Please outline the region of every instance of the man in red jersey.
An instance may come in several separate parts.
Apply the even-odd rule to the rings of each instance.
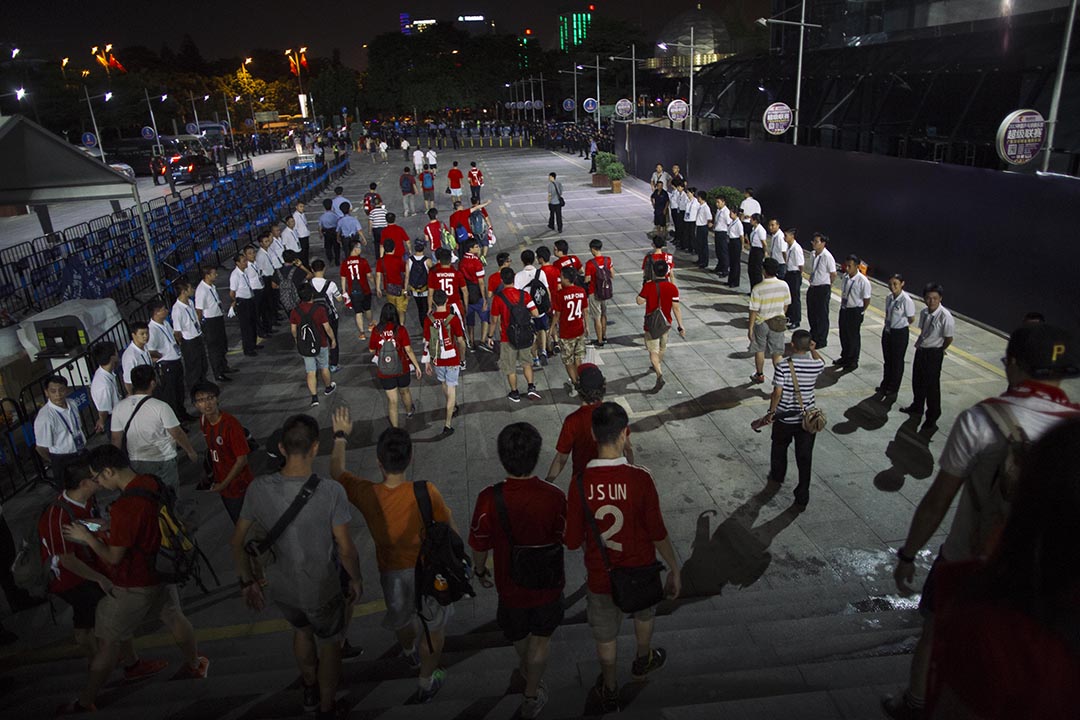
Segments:
[[[670,600],[678,597],[681,587],[679,566],[661,514],[656,486],[649,470],[628,463],[624,455],[630,423],[625,410],[616,403],[601,403],[592,413],[592,432],[598,447],[598,457],[588,463],[584,473],[572,479],[568,492],[566,546],[572,550],[583,546],[587,577],[587,619],[596,643],[601,672],[594,689],[603,713],[619,711],[618,700],[616,639],[625,613],[614,603],[607,563],[614,568],[642,567],[655,563],[658,552],[669,568],[664,593]],[[666,651],[651,647],[655,610],[654,606],[633,613],[637,646],[631,677],[639,682],[666,662]],[[602,536],[608,563],[598,545]]]
[[[502,286],[496,293],[491,305],[491,325],[500,329],[501,342],[500,346],[499,369],[507,377],[510,390],[507,397],[511,402],[520,402],[521,398],[517,388],[517,368],[521,365],[527,384],[527,395],[532,400],[542,399],[533,382],[532,347],[515,348],[508,340],[508,331],[511,321],[511,306],[516,305],[524,306],[532,318],[538,317],[538,311],[528,292],[514,288],[514,270],[508,267],[500,271]],[[490,329],[486,339],[489,346],[494,347],[494,329]]]
[[[589,242],[589,247],[592,258],[587,261],[584,272],[589,296],[588,303],[589,313],[595,332],[595,347],[603,347],[606,339],[607,319],[607,302],[612,296],[612,284],[614,273],[611,258],[602,255],[603,242],[598,239],[594,239]]]
[[[453,161],[452,167],[447,174],[447,179],[452,199],[455,203],[461,201],[462,193],[462,182],[464,179],[464,175],[458,166],[458,161]]]
[[[648,318],[658,307],[669,325],[677,321],[677,330],[680,336],[685,338],[685,332],[682,322],[678,288],[667,278],[668,266],[663,260],[656,260],[653,264],[654,280],[644,284],[636,300],[637,304],[645,306],[645,343],[656,378],[655,391],[659,391],[664,385],[662,362],[666,350],[669,329],[653,337],[648,330]]]
[[[408,232],[402,227],[396,224],[396,214],[389,211],[386,215],[387,226],[382,229],[380,236],[382,240],[391,239],[394,241],[394,253],[400,257],[405,258],[408,252],[409,238]],[[380,242],[379,247],[380,256],[384,253],[385,244]]]
[[[443,230],[452,235],[452,231],[443,223],[438,218],[438,208],[432,208],[428,212],[429,222],[423,229],[424,237],[433,252],[443,247]],[[452,247],[447,249],[453,250]]]
[[[380,297],[386,297],[386,301],[395,307],[401,325],[405,325],[409,297],[405,285],[405,257],[394,252],[394,244],[393,240],[387,240],[383,246],[383,256],[378,259],[376,265],[376,294]]]
[[[482,490],[477,499],[470,528],[469,543],[473,550],[473,567],[482,586],[489,589],[492,584],[486,565],[489,551],[494,555],[494,582],[498,595],[497,622],[507,640],[513,643],[519,657],[518,673],[524,680],[524,698],[520,711],[521,718],[536,718],[547,701],[547,692],[541,681],[548,660],[551,636],[563,619],[564,566],[561,554],[545,554],[545,562],[539,567],[515,567],[511,547],[558,548],[563,541],[566,513],[566,497],[560,489],[539,479],[534,473],[542,445],[541,434],[529,423],[515,423],[502,428],[497,440],[499,457],[507,476],[505,480]],[[523,571],[535,574],[529,588],[516,584]]]
[[[488,309],[490,304],[490,295],[485,277],[486,272],[483,262],[478,255],[479,244],[475,238],[469,238],[463,245],[463,254],[459,263],[459,269],[466,287],[467,305],[465,316],[469,345],[475,348],[475,325],[478,317],[481,325],[481,337],[486,337],[490,316]]]
[[[452,255],[449,249],[444,247],[434,252],[437,264],[428,271],[428,283],[429,291],[441,290],[447,294],[449,304],[453,312],[460,318],[464,318],[467,300],[465,280],[461,272],[452,265]]]
[[[572,459],[572,476],[576,477],[585,470],[587,463],[599,456],[596,441],[592,434],[592,413],[603,402],[606,392],[606,380],[600,368],[592,363],[580,365],[578,385],[581,401],[581,406],[565,418],[556,445],[556,454],[549,468],[546,478],[547,482],[554,482],[561,473],[568,459]],[[624,455],[629,463],[634,461],[633,449],[628,435],[624,449]]]
[[[460,371],[465,365],[464,355],[465,351],[464,334],[460,318],[449,309],[447,294],[440,288],[431,293],[435,309],[424,321],[423,333],[425,342],[425,350],[422,360],[428,375],[434,374],[437,380],[442,384],[446,401],[445,422],[442,435],[447,436],[453,433],[452,419],[456,411],[456,388],[458,384]]]
[[[207,459],[212,469],[212,483],[208,490],[219,494],[228,514],[235,525],[241,510],[247,488],[254,479],[248,460],[250,448],[243,426],[233,415],[219,410],[220,387],[213,382],[199,381],[192,387],[191,398],[194,407],[201,413],[200,424],[207,446]]]
[[[468,231],[470,209],[462,207],[462,200],[454,200],[453,207],[453,211],[449,218],[449,225],[451,232],[457,233],[458,228],[464,228],[467,233]]]
[[[560,269],[552,261],[551,249],[546,246],[539,246],[535,253],[537,263],[547,279],[548,288],[558,288],[560,284]],[[558,326],[553,326],[547,333],[547,341],[548,347],[544,349],[550,354],[557,354],[561,351],[558,341]]]
[[[560,239],[554,242],[555,256],[553,263],[556,269],[561,273],[562,269],[567,266],[571,267],[579,274],[582,270],[583,266],[580,260],[577,256],[569,254],[568,241]]]
[[[361,253],[363,245],[358,241],[354,241],[347,257],[342,263],[339,271],[346,305],[351,308],[355,315],[355,319],[361,341],[366,340],[365,327],[365,318],[369,325],[372,320],[372,291],[373,277],[370,265]]]
[[[569,394],[571,398],[577,396],[578,366],[584,361],[585,351],[585,315],[588,301],[588,297],[585,290],[575,283],[575,271],[568,267],[563,269],[558,287],[551,292],[552,311],[555,316],[555,326],[558,330],[560,350],[563,363],[570,381]]]
[[[481,189],[484,183],[484,177],[482,171],[477,167],[477,163],[474,161],[470,163],[470,169],[468,172],[468,182],[470,187],[471,197],[472,201],[479,201]]]

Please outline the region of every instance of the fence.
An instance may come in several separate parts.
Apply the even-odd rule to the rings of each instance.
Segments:
[[[232,175],[204,192],[183,192],[177,197],[161,197],[143,204],[157,262],[174,270],[172,278],[163,278],[164,294],[150,297],[61,365],[27,383],[16,398],[0,398],[0,413],[3,417],[0,440],[0,502],[43,476],[44,465],[34,449],[33,420],[38,409],[46,402],[45,381],[50,374],[65,377],[71,389],[69,401],[75,405],[88,438],[97,418],[88,390],[95,370],[89,350],[98,341],[110,340],[122,351],[129,341],[128,322],[149,320],[151,302],[159,298],[171,301],[173,280],[202,264],[220,265],[256,237],[259,230],[282,216],[295,202],[312,197],[349,168],[348,156],[333,166],[297,172],[253,173],[249,170]],[[63,265],[76,256],[85,264],[93,263],[107,289],[106,294],[119,303],[143,297],[153,281],[138,218],[130,209],[116,215],[99,218],[52,235],[57,241],[41,238],[0,252],[4,283],[25,279],[36,286],[19,285],[16,292],[1,297],[2,302],[18,295],[27,303],[23,309],[44,309],[62,301]],[[16,266],[14,276],[8,276],[9,264]]]

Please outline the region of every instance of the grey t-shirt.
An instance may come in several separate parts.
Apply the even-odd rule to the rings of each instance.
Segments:
[[[335,557],[336,544],[332,534],[332,527],[349,523],[351,516],[350,506],[344,489],[339,483],[323,478],[305,505],[275,543],[276,561],[267,567],[270,595],[274,600],[303,609],[317,609],[341,592]],[[308,478],[304,477],[287,477],[279,473],[256,478],[247,490],[240,517],[257,523],[268,532],[291,504]]]
[[[557,205],[561,196],[563,191],[561,183],[562,182],[549,180],[548,185],[548,205]]]

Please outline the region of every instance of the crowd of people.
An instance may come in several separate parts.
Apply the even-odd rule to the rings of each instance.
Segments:
[[[605,398],[607,379],[588,354],[606,346],[616,269],[600,238],[581,246],[585,263],[563,237],[513,256],[495,239],[480,167],[438,164],[438,150],[400,147],[409,162],[398,179],[402,214],[428,218],[419,238],[401,229],[375,181],[355,204],[338,186],[310,229],[303,202],[235,256],[226,296],[217,286],[217,267],[203,267],[198,285],[178,280],[174,304],[156,303],[149,323],[132,323],[130,346],[96,345],[92,398],[108,442],[91,448],[59,375],[46,383],[49,402],[38,414],[34,436],[61,493],[40,522],[43,560],[54,570],[49,590],[74,608],[76,637],[91,666],[86,686],[63,714],[93,711],[98,692],[119,662],[130,679],[159,673],[166,663],[138,658],[130,642],[144,620],[160,617],[184,653],[179,677],[205,678],[209,669],[168,575],[146,560],[160,552],[159,513],[166,507],[179,524],[191,519],[191,503],[180,483],[178,453],[198,459],[186,425],[197,420],[205,445],[203,487],[219,496],[234,527],[231,546],[244,602],[256,611],[271,601],[292,626],[304,710],[337,717],[341,662],[359,653],[346,639],[353,606],[368,590],[348,524],[354,508],[363,516],[374,546],[385,613],[382,626],[394,633],[403,659],[417,672],[416,702],[429,702],[448,679],[440,659],[456,599],[493,587],[498,599],[497,624],[519,655],[510,685],[522,694],[521,717],[537,717],[549,699],[543,676],[564,609],[565,549],[584,548],[586,613],[601,670],[589,697],[601,713],[620,709],[617,639],[624,616],[632,616],[636,644],[629,675],[638,682],[665,665],[667,651],[651,643],[657,605],[681,592],[680,566],[665,525],[655,477],[635,462],[627,411]],[[892,718],[951,717],[943,708],[965,708],[994,718],[1023,700],[1054,714],[1052,703],[1077,690],[1051,683],[1080,667],[1065,628],[1074,627],[1080,574],[1069,560],[1077,542],[1062,529],[1078,506],[1076,468],[1061,458],[1080,428],[1080,410],[1060,390],[1061,379],[1080,373],[1071,337],[1033,315],[1010,338],[1004,359],[1009,390],[962,413],[949,435],[939,470],[897,555],[896,584],[910,594],[915,561],[959,495],[958,511],[924,588],[920,608],[926,618],[906,693],[884,703]],[[751,428],[771,427],[771,456],[763,493],[773,497],[784,483],[792,443],[798,472],[793,511],[809,505],[814,439],[827,423],[813,396],[829,337],[829,305],[838,270],[824,233],[816,232],[808,253],[747,188],[739,208],[695,190],[677,165],[652,175],[652,247],[619,273],[632,277],[656,394],[665,387],[664,358],[671,331],[686,336],[669,237],[691,262],[738,288],[745,249],[750,287],[747,340],[755,362],[749,386],[766,383],[766,360],[772,373],[768,410]],[[410,383],[434,375],[446,400],[439,440],[452,435],[461,375],[485,353],[496,354],[510,404],[543,399],[534,376],[558,355],[567,377],[563,390],[581,406],[565,418],[548,472],[536,474],[543,437],[531,423],[511,423],[498,432],[497,452],[506,477],[477,495],[467,532],[462,532],[433,481],[408,477],[415,443],[405,426],[416,410]],[[253,443],[240,420],[221,407],[222,386],[231,382],[225,320],[235,321],[246,356],[269,352],[263,340],[287,323],[313,408],[336,391],[342,339],[352,334],[370,354],[376,383],[386,396],[388,425],[375,444],[380,478],[364,478],[347,469],[353,421],[347,406],[336,407],[328,429],[306,413],[290,416],[269,443],[281,466],[256,478],[251,463]],[[941,414],[940,369],[956,328],[937,284],[925,287],[919,313],[897,274],[884,298],[883,375],[876,393],[890,403],[900,389],[911,326],[918,315],[910,412],[931,432]],[[874,293],[858,256],[843,261],[837,369],[851,373],[860,366],[860,326]],[[1005,682],[986,696],[976,675],[949,665],[976,638],[988,651],[979,669],[993,678],[1019,672],[1045,690],[1039,698]],[[562,233],[562,185],[552,172],[547,187],[550,231]],[[328,479],[313,471],[326,428],[333,437]],[[93,498],[104,488],[120,495],[108,509],[108,533]],[[1032,662],[1024,668],[995,659],[1005,648]],[[453,210],[441,221],[436,191],[445,186]],[[986,631],[1007,618],[1017,629],[999,637]],[[313,229],[322,235],[324,257],[311,258]],[[802,329],[801,283],[805,271],[808,329]],[[713,232],[717,265],[710,267],[708,233]],[[565,493],[558,481],[569,460],[571,471]],[[269,545],[275,562],[259,561]]]

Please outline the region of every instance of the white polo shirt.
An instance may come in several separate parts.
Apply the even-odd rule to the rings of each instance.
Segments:
[[[177,299],[172,308],[171,317],[173,326],[181,335],[184,340],[192,340],[202,335],[201,328],[195,308],[189,303],[184,303]]]
[[[845,273],[842,285],[842,296],[841,309],[864,309],[864,300],[869,300],[872,294],[870,280],[858,270],[853,277]]]
[[[242,299],[249,300],[254,298],[253,288],[245,270],[241,270],[238,266],[234,268],[230,275],[230,290],[235,293],[237,299]]]
[[[786,267],[786,262],[785,255],[787,251],[787,246],[782,229],[778,229],[777,232],[769,236],[769,256],[777,261],[781,267]]]
[[[695,225],[698,227],[707,226],[712,219],[712,214],[707,204],[708,203],[698,203],[696,211]]]
[[[171,321],[166,317],[163,323],[158,323],[151,320],[148,324],[149,328],[149,340],[145,348],[160,355],[159,362],[170,362],[180,360],[180,350],[175,338]]]
[[[249,284],[253,291],[256,290],[262,290],[264,287],[260,272],[253,263],[249,262],[244,272],[247,278]]]
[[[936,311],[931,313],[928,308],[923,308],[919,317],[920,337],[916,340],[915,347],[931,349],[943,347],[945,338],[954,337],[955,327],[953,315],[941,304]]]
[[[203,280],[198,284],[194,297],[195,308],[201,311],[203,319],[211,319],[223,316],[223,310],[219,295],[215,286],[210,285]]]
[[[261,277],[266,278],[270,278],[278,266],[274,264],[272,255],[268,250],[260,247],[256,252],[255,265]]]
[[[714,211],[713,222],[713,229],[715,233],[719,233],[723,232],[726,236],[729,223],[729,212],[727,206],[717,209]]]
[[[168,404],[155,398],[149,398],[142,404],[130,425],[127,436],[127,451],[130,459],[137,461],[160,462],[174,459],[177,454],[175,442],[167,430],[180,426],[175,414]],[[148,396],[144,394],[127,397],[117,405],[111,419],[111,432],[122,432],[132,416],[136,406]]]
[[[742,213],[748,218],[754,214],[761,214],[762,211],[760,203],[752,197],[746,197],[741,203]]]
[[[90,394],[95,407],[99,412],[112,413],[114,408],[121,401],[116,374],[98,366],[92,380]]]
[[[786,247],[786,267],[788,272],[796,271],[800,273],[805,262],[805,255],[803,250],[797,241]]]
[[[292,217],[295,219],[295,227],[294,231],[300,239],[310,237],[310,230],[309,230],[305,214],[300,212],[299,210],[295,210]]]
[[[752,248],[760,248],[764,250],[767,238],[767,233],[763,225],[759,224],[752,229],[749,240],[750,246]]]
[[[35,442],[37,446],[46,448],[51,454],[74,454],[86,448],[86,439],[78,413],[73,402],[67,402],[66,408],[62,408],[49,401],[38,411],[34,424]]]
[[[132,368],[141,365],[153,365],[153,361],[149,351],[146,347],[140,349],[132,341],[124,351],[121,357],[122,378],[125,383],[130,384],[132,379],[130,377]]]
[[[820,254],[815,253],[812,262],[813,264],[809,282],[809,286],[828,285],[832,284],[831,274],[836,272],[836,265],[835,260],[827,248],[823,248]]]
[[[891,292],[887,294],[885,302],[885,311],[886,317],[884,326],[888,330],[905,330],[910,326],[910,318],[915,317],[915,304],[909,294],[902,290],[896,297]]]
[[[281,241],[282,245],[285,250],[291,250],[299,254],[301,250],[297,234],[294,229],[287,227],[282,228]]]

